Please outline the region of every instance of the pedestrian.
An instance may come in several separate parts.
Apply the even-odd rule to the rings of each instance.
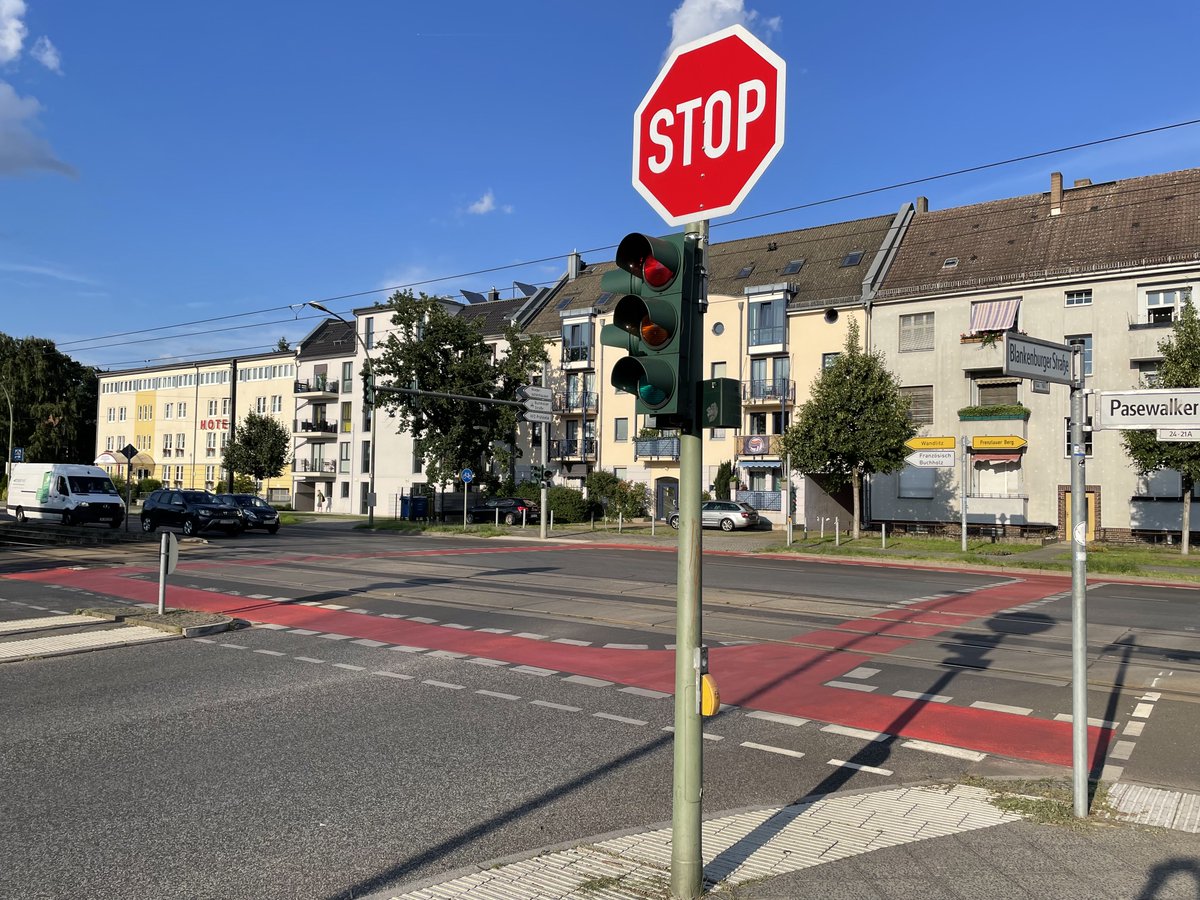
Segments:
[[[316,507],[318,512],[324,511],[325,503],[325,496],[322,491],[318,491],[316,495]]]

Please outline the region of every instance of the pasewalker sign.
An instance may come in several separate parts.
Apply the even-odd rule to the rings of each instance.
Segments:
[[[1093,429],[1126,429],[1130,430],[1169,429],[1189,429],[1200,428],[1200,388],[1179,388],[1175,389],[1153,389],[1117,392],[1098,392],[1095,397],[1093,412]]]

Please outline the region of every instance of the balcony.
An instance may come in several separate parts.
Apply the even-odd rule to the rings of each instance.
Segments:
[[[1170,320],[1129,324],[1128,347],[1129,359],[1135,361],[1147,361],[1158,360],[1162,358],[1162,354],[1158,347],[1159,342],[1170,335],[1170,330],[1173,324]]]
[[[750,328],[748,336],[748,352],[752,354],[767,353],[779,353],[785,351],[787,325],[777,325],[775,326],[763,326]]]
[[[795,399],[795,382],[789,379],[749,380],[742,382],[742,401],[746,404],[793,404]]]
[[[298,380],[294,382],[294,394],[298,397],[311,400],[324,399],[332,399],[338,397],[338,379],[329,379],[323,376],[318,376],[314,379],[302,381]]]
[[[320,479],[328,480],[328,476],[336,475],[337,465],[335,460],[317,460],[295,459],[292,464],[293,479]]]
[[[680,450],[680,439],[676,437],[659,437],[657,438],[639,438],[634,441],[634,453],[635,459],[678,461]]]
[[[972,334],[965,334],[960,337],[960,357],[961,367],[964,371],[987,370],[999,370],[1003,368],[1003,339],[993,334],[988,336]]]
[[[586,413],[596,413],[598,406],[598,392],[556,392],[553,396],[553,408],[556,413],[566,415],[578,415]]]
[[[563,369],[589,369],[593,367],[593,351],[591,345],[569,345],[563,344],[561,351],[561,364]]]
[[[313,442],[334,441],[338,433],[338,423],[327,421],[293,420],[293,437]]]
[[[597,443],[595,439],[563,439],[550,441],[549,454],[550,458],[558,460],[595,460]]]

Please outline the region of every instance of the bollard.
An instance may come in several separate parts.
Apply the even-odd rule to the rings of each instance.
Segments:
[[[618,516],[618,534],[622,534],[623,524],[623,513],[619,511]]]
[[[549,513],[548,526],[548,530],[551,531],[553,530],[554,522],[554,514],[552,508]]]
[[[881,524],[881,548],[886,550],[886,531],[887,527],[886,522]]]
[[[839,517],[834,517],[835,527],[835,547],[840,546],[840,522]]]
[[[820,525],[820,540],[823,542],[825,535],[825,527],[826,517],[822,516],[823,517],[819,517]]]
[[[495,510],[495,521],[494,523],[497,528],[499,524],[499,510],[498,506]]]
[[[594,511],[591,515],[591,530],[593,533],[596,529],[595,528],[595,518]]]
[[[527,512],[526,508],[522,508],[522,522],[521,526],[523,531],[526,527],[527,521]]]

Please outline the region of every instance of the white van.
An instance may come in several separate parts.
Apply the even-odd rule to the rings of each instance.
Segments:
[[[125,518],[125,505],[106,471],[96,466],[72,464],[13,463],[5,510],[20,522],[35,519],[53,520],[66,525],[94,522],[118,528]]]

